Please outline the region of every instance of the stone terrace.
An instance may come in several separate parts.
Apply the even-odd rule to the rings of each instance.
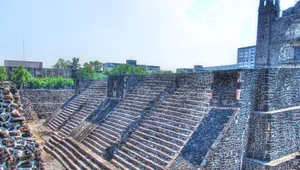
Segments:
[[[98,107],[104,99],[106,96],[106,80],[99,80],[101,81],[96,81],[94,82],[90,85],[64,109],[59,113],[51,120],[48,122],[47,127],[54,131],[59,131],[59,135],[61,136],[65,136],[69,135],[72,130]]]
[[[128,138],[126,143],[113,155],[112,163],[121,169],[163,169],[168,168],[181,150],[199,124],[204,116],[208,111],[210,87],[205,86],[201,87],[195,87],[188,85],[182,85],[172,94],[165,96],[165,100],[157,106],[153,108],[151,115],[145,119],[132,135]]]
[[[172,84],[174,81],[174,77],[151,76],[147,76],[144,81],[137,86],[133,89],[132,93],[126,95],[125,100],[118,106],[114,110],[107,119],[94,130],[91,132],[83,142],[83,144],[87,146],[93,150],[100,155],[102,155],[104,151],[110,147],[119,143],[122,139],[122,135],[128,128],[131,124],[135,123],[137,119],[141,117],[141,112],[147,108],[148,108],[150,103],[162,93],[172,86]]]

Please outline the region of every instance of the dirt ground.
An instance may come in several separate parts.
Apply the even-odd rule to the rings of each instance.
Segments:
[[[36,121],[29,121],[28,124],[29,125],[31,129],[33,134],[37,141],[39,143],[43,146],[50,137],[51,131],[46,128],[43,124],[45,120],[40,120]],[[42,155],[42,159],[45,163],[45,166],[47,170],[64,170],[65,168],[51,155],[44,151],[43,151]]]

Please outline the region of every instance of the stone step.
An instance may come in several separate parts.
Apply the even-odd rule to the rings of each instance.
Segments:
[[[146,159],[148,158],[149,159],[155,162],[157,163],[155,164],[166,166],[168,164],[169,160],[166,160],[160,157],[162,156],[158,155],[156,154],[158,153],[152,153],[146,150],[144,150],[140,148],[129,142],[125,142],[127,143],[125,144],[123,149],[127,149],[126,148],[136,153],[138,153]]]
[[[103,150],[108,147],[111,146],[111,143],[109,143],[103,138],[101,138],[97,136],[94,134],[89,134],[88,137],[90,139],[97,143],[98,145],[102,145],[100,146],[102,150],[103,148]]]
[[[169,115],[176,116],[180,118],[187,118],[191,120],[198,121],[202,116],[196,114],[190,113],[184,113],[176,111],[167,110],[164,108],[156,108],[154,109],[156,112],[168,114]]]
[[[165,140],[155,136],[142,132],[138,130],[137,130],[133,133],[135,134],[142,137],[147,140],[149,140],[153,142],[161,144],[165,146],[174,150],[178,150],[180,147],[180,146],[176,144]]]
[[[170,130],[159,126],[154,126],[156,125],[145,123],[143,123],[139,126],[150,130],[151,130],[166,134],[166,135],[170,135],[170,136],[184,140],[188,137],[188,135],[183,133],[180,133],[174,130]]]
[[[114,111],[114,113],[112,114],[119,116],[125,117],[131,119],[136,119],[138,116],[130,114],[123,112],[118,111]]]
[[[128,100],[125,99],[123,102],[128,104],[135,105],[143,106],[147,107],[149,104],[149,102],[142,101],[138,101]]]
[[[154,158],[148,157],[144,157],[147,156],[140,153],[135,152],[135,151],[130,149],[125,146],[122,146],[121,149],[122,152],[129,156],[129,159],[134,157],[135,161],[138,161],[138,163],[134,162],[135,164],[139,166],[139,165],[143,166],[148,169],[148,168],[151,169],[151,168],[156,169],[164,169],[164,166],[162,166],[155,162],[156,160],[158,162],[159,160]],[[119,152],[120,150],[119,151],[116,152]],[[153,161],[154,159],[155,161]]]
[[[115,132],[115,134],[118,134],[123,131],[123,127],[122,129],[118,127],[117,127],[107,124],[104,123],[100,125],[97,129],[103,128],[102,127],[106,129],[110,129],[110,130]]]
[[[134,100],[138,100],[143,99],[145,99],[141,101],[148,101],[148,102],[154,99],[155,95],[151,95],[139,94],[135,93],[131,93],[127,95],[126,98],[127,99]]]
[[[155,143],[148,141],[143,140],[145,139],[139,138],[140,139],[139,141],[131,137],[130,137],[126,143],[127,144],[129,144],[139,148],[147,152],[147,153],[151,153],[158,156],[159,157],[164,160],[166,160],[168,161],[172,159],[172,155],[176,154],[175,153],[175,151],[169,149],[164,146],[163,145],[161,149],[158,144],[157,146]]]
[[[45,145],[44,148],[45,151],[49,153],[61,163],[65,168],[69,170],[70,169],[71,169],[73,168],[69,166],[67,162],[65,162],[61,156],[51,149],[46,146],[48,145]]]
[[[126,170],[128,169],[133,170],[141,170],[138,168],[133,164],[120,156],[116,154],[114,154],[114,157],[111,162],[112,163],[119,168]]]
[[[177,150],[175,148],[175,150],[164,145],[162,145],[159,141],[157,144],[157,141],[153,141],[149,140],[143,136],[139,136],[136,134],[132,134],[131,137],[136,140],[141,142],[146,145],[153,147],[155,147],[155,148],[167,153],[171,155],[176,153]]]
[[[132,163],[135,167],[137,167],[141,169],[153,170],[155,169],[151,167],[144,163],[137,160],[136,157],[132,157],[126,153],[120,150],[118,150],[116,156],[117,154],[120,158],[121,157],[126,160],[126,161],[131,163],[130,167],[131,165],[132,167]],[[126,165],[128,165],[127,162]],[[119,158],[118,159],[119,161]]]
[[[119,133],[116,132],[109,129],[106,129],[105,127],[101,127],[98,129],[97,127],[92,133],[98,134],[96,133],[101,133],[108,138],[110,138],[110,139],[115,141],[119,139],[118,138]]]
[[[127,117],[114,114],[113,114],[108,118],[118,120],[118,121],[122,121],[126,122],[131,123],[135,120],[133,119],[131,119]]]
[[[177,144],[179,146],[183,144],[184,143],[184,139],[176,138],[169,135],[167,135],[163,133],[151,130],[140,126],[137,130],[137,132],[142,132],[146,134],[150,135],[154,137],[156,137],[162,140],[166,141],[175,145]]]
[[[138,108],[140,107],[128,106],[121,104],[118,108],[125,110],[133,111],[138,112],[140,112],[144,109]]]
[[[59,144],[57,149],[60,149],[67,157],[67,158],[72,160],[74,164],[75,164],[81,169],[87,170],[91,169],[86,163],[78,158],[67,148],[63,144]]]
[[[118,168],[122,170],[131,170],[129,169],[120,163],[120,162],[113,158],[111,161],[112,164],[114,165]]]
[[[172,125],[162,122],[157,121],[153,121],[148,119],[149,120],[145,120],[143,123],[144,127],[146,125],[151,125],[164,128],[165,129],[172,131],[175,131],[182,134],[188,135],[193,132],[191,131],[193,130],[184,129],[177,126]]]
[[[54,148],[54,152],[58,153],[69,166],[73,168],[71,169],[77,170],[81,170],[81,168],[72,161],[74,160],[69,159],[69,158],[65,153],[60,150],[61,149],[56,148],[55,150]]]
[[[118,140],[118,138],[110,139],[112,138],[108,137],[104,134],[106,132],[102,132],[98,133],[100,132],[96,133],[95,131],[90,134],[96,137],[102,141],[106,143],[104,144],[110,145],[116,143]]]
[[[166,105],[162,105],[162,104],[158,106],[157,105],[156,110],[160,110],[158,111],[168,113],[173,112],[178,114],[183,113],[184,113],[188,115],[189,114],[195,115],[195,116],[203,113],[201,112],[203,111],[196,109],[189,108],[175,107]],[[206,108],[208,108],[207,106]]]
[[[196,102],[194,103],[184,100],[177,100],[179,101],[169,100],[168,99],[164,100],[161,104],[161,105],[165,105],[169,107],[180,108],[182,108],[187,109],[185,108],[192,109],[198,109],[204,107],[209,107],[209,103],[208,101],[206,102],[207,101],[199,102],[198,100],[196,104]]]
[[[151,99],[147,98],[135,97],[131,95],[127,94],[124,101],[126,101],[130,100],[131,102],[140,101],[145,103],[149,103],[152,99],[153,100],[154,97],[149,98]]]
[[[133,108],[141,110],[145,109],[148,105],[148,102],[146,106],[146,104],[141,105],[136,103],[130,103],[125,101],[121,104],[124,106],[128,108]]]
[[[168,119],[162,118],[155,115],[151,115],[153,116],[149,117],[149,120],[152,120],[154,122],[159,122],[171,125],[176,127],[181,128],[188,130],[193,131],[195,127],[194,126],[183,123],[182,122],[172,121]]]
[[[54,123],[51,121],[51,122],[47,124],[47,127],[53,131],[56,131],[56,126],[52,124]]]
[[[161,118],[168,119],[172,121],[186,123],[191,125],[194,126],[198,123],[199,120],[197,121],[190,119],[187,117],[185,118],[179,117],[175,115],[170,114],[161,112],[154,112],[154,114],[152,115],[154,115]]]
[[[138,112],[131,110],[127,110],[120,108],[116,108],[115,112],[116,111],[120,113],[124,113],[136,116],[139,116],[140,114],[140,112]]]
[[[123,129],[127,127],[130,123],[122,121],[123,120],[119,120],[112,117],[113,118],[108,117],[110,118],[106,119],[104,123],[109,124],[112,126],[115,126],[121,128],[119,129]]]
[[[100,146],[97,144],[92,140],[87,137],[82,143],[83,144],[88,147],[92,150],[99,155],[102,155],[103,151],[105,148],[102,146]]]

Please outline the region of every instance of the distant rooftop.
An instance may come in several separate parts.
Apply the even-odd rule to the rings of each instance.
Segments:
[[[5,60],[4,63],[5,67],[17,67],[21,65],[22,66],[26,68],[41,68],[43,67],[43,63],[42,62],[32,61],[26,61],[10,60]]]

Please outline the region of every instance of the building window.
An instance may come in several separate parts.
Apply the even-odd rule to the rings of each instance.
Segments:
[[[297,61],[300,61],[300,47],[296,47],[295,50],[295,58],[293,58]]]

